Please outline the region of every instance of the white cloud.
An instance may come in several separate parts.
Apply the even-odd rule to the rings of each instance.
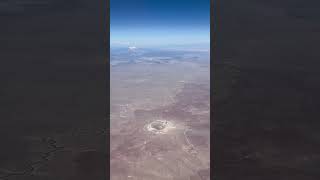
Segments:
[[[134,46],[133,46],[129,46],[128,49],[133,51],[134,50],[138,48]]]

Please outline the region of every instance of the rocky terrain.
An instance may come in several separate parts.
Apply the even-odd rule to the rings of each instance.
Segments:
[[[209,115],[210,105],[210,97],[209,68],[208,60],[204,62],[190,61],[185,60],[174,64],[163,63],[163,64],[145,62],[116,66],[111,68],[111,152],[111,180],[126,179],[153,179],[157,180],[174,179],[183,179],[206,180],[210,179],[210,119]]]

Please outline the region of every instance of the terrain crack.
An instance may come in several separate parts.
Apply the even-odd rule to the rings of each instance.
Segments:
[[[36,166],[42,165],[46,162],[50,160],[49,157],[53,155],[56,152],[65,148],[57,145],[57,141],[53,138],[50,137],[45,140],[45,143],[46,141],[48,147],[52,149],[48,151],[41,154],[41,160],[35,162],[31,162],[26,169],[21,171],[18,171],[4,170],[7,171],[6,175],[0,177],[0,179],[6,180],[7,179],[12,177],[13,176],[18,176],[31,175],[32,177],[32,173],[38,168]]]

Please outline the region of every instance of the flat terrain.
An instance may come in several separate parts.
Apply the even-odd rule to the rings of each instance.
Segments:
[[[168,57],[166,62],[161,60],[165,58],[153,57],[146,58],[142,54],[135,58],[143,60],[117,65],[111,67],[111,161],[111,179],[116,180],[125,179],[148,180],[152,179],[157,180],[161,180],[172,179],[176,180],[191,179],[204,179],[208,180],[210,175],[210,121],[209,116],[210,104],[209,97],[210,93],[209,72],[209,64],[208,57],[199,61],[185,57],[186,59],[181,58],[178,62],[176,58]]]

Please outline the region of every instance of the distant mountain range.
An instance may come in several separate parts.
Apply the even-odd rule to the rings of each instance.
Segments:
[[[180,61],[190,61],[209,60],[209,52],[205,51],[191,51],[187,50],[157,49],[144,49],[131,46],[125,48],[124,47],[118,48],[111,48],[111,66],[116,66],[116,65],[133,63],[156,64],[169,64],[176,63]]]

